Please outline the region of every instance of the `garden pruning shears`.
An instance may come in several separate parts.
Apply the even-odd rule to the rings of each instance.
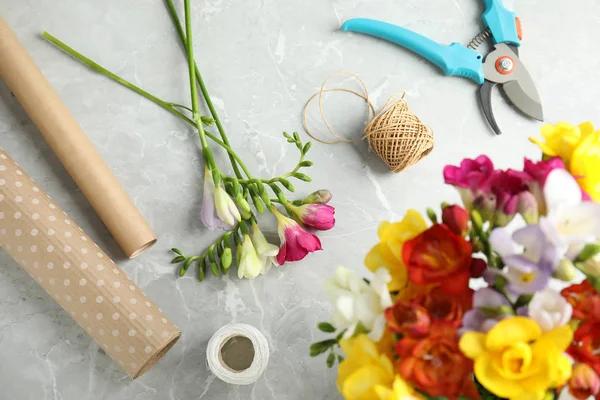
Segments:
[[[485,117],[496,134],[502,134],[494,117],[491,105],[491,94],[494,86],[499,85],[515,108],[535,119],[543,121],[543,112],[541,102],[535,85],[530,75],[519,58],[519,48],[522,38],[520,21],[515,14],[504,7],[501,0],[484,0],[486,9],[482,17],[485,30],[474,38],[467,46],[456,43],[441,45],[419,34],[402,27],[379,21],[359,18],[349,20],[342,25],[342,30],[362,33],[383,39],[404,47],[420,55],[437,66],[447,75],[468,77],[480,85],[479,98]],[[494,49],[485,57],[477,51],[478,46],[489,38],[493,41]]]

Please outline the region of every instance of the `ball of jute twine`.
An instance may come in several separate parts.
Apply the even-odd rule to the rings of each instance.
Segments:
[[[434,145],[433,131],[426,125],[410,110],[404,97],[405,93],[401,92],[392,95],[380,111],[376,113],[375,108],[371,101],[365,84],[356,74],[345,72],[339,72],[328,77],[323,83],[319,92],[315,93],[306,103],[303,113],[303,125],[306,132],[314,139],[322,143],[331,144],[354,142],[358,140],[367,139],[370,147],[384,162],[391,172],[398,173],[415,164],[430,153],[433,149]],[[336,134],[329,124],[324,114],[323,107],[323,95],[328,92],[341,91],[351,93],[365,100],[368,105],[368,119],[370,119],[365,128],[364,135],[361,139],[347,139]],[[308,127],[307,120],[307,110],[317,96],[319,100],[319,111],[324,124],[328,130],[336,139],[332,141],[324,140],[315,136]],[[364,94],[351,89],[343,88],[325,88],[330,79],[340,75],[348,75],[357,79],[364,90]]]

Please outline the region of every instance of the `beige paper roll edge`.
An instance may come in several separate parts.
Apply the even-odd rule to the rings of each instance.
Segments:
[[[89,201],[127,256],[131,258],[136,257],[154,245],[156,237],[141,214],[95,149],[93,145],[29,55],[5,21],[0,16],[0,75],[14,94],[66,169]]]
[[[7,251],[104,350],[114,360],[134,379],[140,376],[156,364],[179,339],[181,332],[120,268],[52,201],[18,165],[0,148],[0,247]]]

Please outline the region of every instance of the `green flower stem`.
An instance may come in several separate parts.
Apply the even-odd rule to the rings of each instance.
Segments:
[[[196,123],[176,109],[175,107],[182,107],[188,109],[187,107],[177,104],[164,101],[144,90],[132,83],[122,78],[88,58],[47,32],[43,32],[42,36],[57,47],[93,70],[111,79],[163,108],[180,119],[195,127]],[[241,159],[229,145],[220,140],[215,136],[205,131],[206,136],[227,151],[229,155],[235,159],[245,171],[246,168]]]
[[[215,108],[213,104],[196,63],[194,63],[196,77],[205,101],[214,120],[220,135],[224,143],[229,146],[229,141]],[[170,16],[175,26],[184,48],[187,53],[187,43],[186,36],[174,6],[172,0],[166,0],[167,5]],[[235,159],[230,155],[231,163],[237,178],[242,178],[242,177]]]

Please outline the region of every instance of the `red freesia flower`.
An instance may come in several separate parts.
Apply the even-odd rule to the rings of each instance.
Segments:
[[[469,229],[469,225],[470,219],[469,214],[464,208],[457,205],[451,205],[443,208],[442,211],[442,222],[453,232],[462,236],[464,236],[468,233]]]
[[[273,211],[278,221],[278,232],[281,242],[279,252],[276,257],[279,264],[282,265],[287,261],[297,261],[301,260],[309,253],[322,249],[321,243],[318,237],[304,230],[298,223],[276,211]]]
[[[596,320],[600,321],[600,295],[590,283],[586,280],[581,283],[572,285],[562,290],[561,295],[573,306],[573,318],[581,320]]]
[[[461,236],[454,233],[445,225],[437,223],[413,239],[406,241],[403,247],[403,259],[408,271],[409,280],[415,284],[422,285],[440,283],[442,291],[447,294],[452,295],[463,293],[468,290],[468,283],[471,275],[470,270],[472,259],[472,245]]]
[[[385,310],[385,316],[387,323],[389,329],[394,333],[405,335],[417,338],[426,336],[429,332],[429,328],[432,323],[427,310],[422,306],[412,302],[398,301],[391,307]]]
[[[430,335],[423,339],[404,338],[397,342],[395,350],[400,357],[396,364],[397,370],[403,378],[414,384],[416,388],[425,392],[431,396],[445,396],[450,400],[456,400],[462,395],[472,399],[479,399],[480,397],[470,376],[473,371],[473,362],[462,354],[458,346],[459,340],[457,332],[450,324],[439,323],[432,326]]]
[[[579,362],[587,364],[598,374],[600,374],[600,321],[594,320],[589,320],[584,322],[575,332],[573,341],[567,350],[567,353],[574,359]]]
[[[444,322],[455,328],[460,327],[464,313],[473,307],[473,297],[474,291],[469,288],[464,292],[455,296],[450,296],[443,292],[438,286],[430,292],[414,300],[414,303],[418,304],[426,310],[433,324]]]

